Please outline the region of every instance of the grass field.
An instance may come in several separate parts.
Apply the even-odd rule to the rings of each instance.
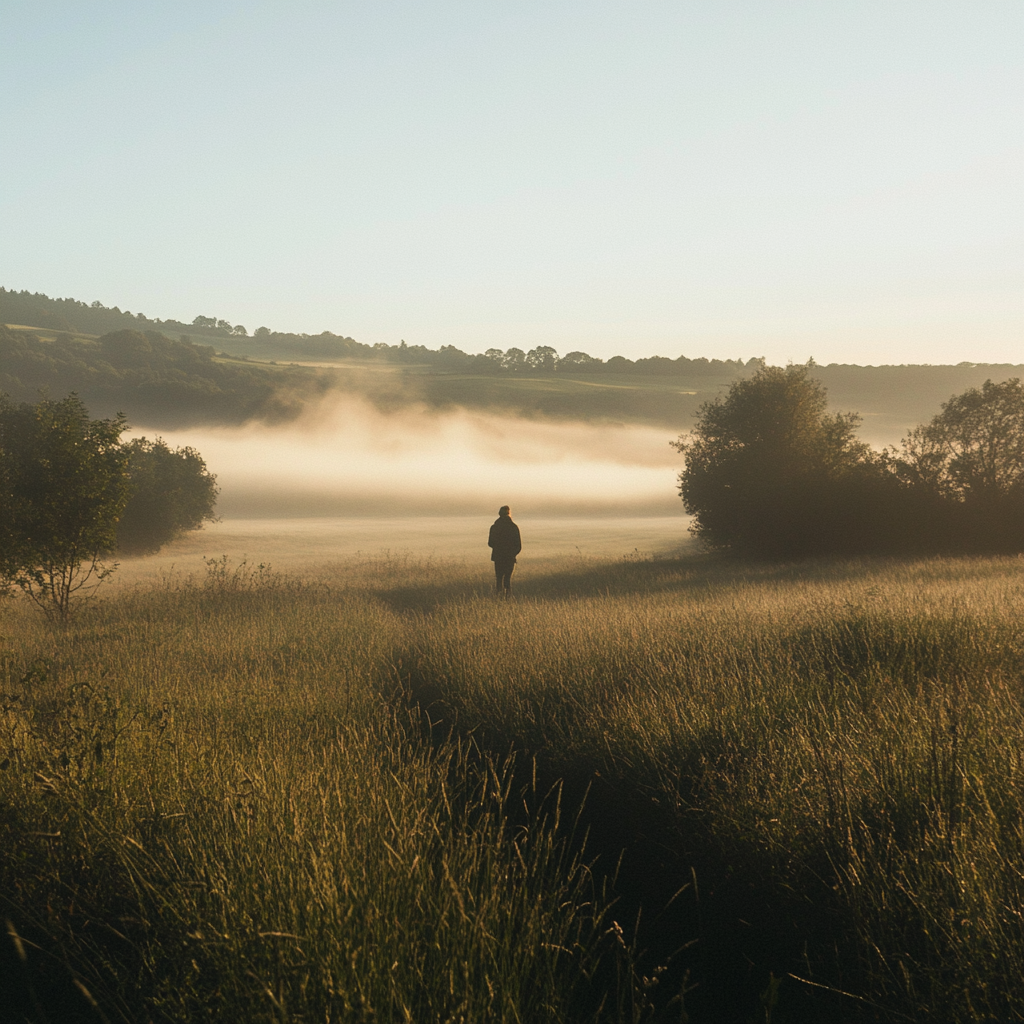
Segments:
[[[1023,561],[1012,559],[754,565],[709,558],[537,558],[513,603],[494,602],[477,565],[405,555],[342,559],[309,577],[219,558],[193,576],[174,571],[113,590],[62,631],[11,599],[1,606],[0,890],[9,927],[0,972],[5,1019],[36,1021],[282,1021],[1011,1020],[1024,1018],[1024,793]]]

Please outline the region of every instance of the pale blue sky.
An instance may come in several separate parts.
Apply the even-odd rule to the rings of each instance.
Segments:
[[[178,319],[210,314],[245,326],[349,334],[360,340],[454,345],[469,351],[543,344],[605,356],[653,354],[857,362],[1024,361],[1024,3],[1014,2],[729,2],[575,2],[201,2],[0,2],[0,283]]]

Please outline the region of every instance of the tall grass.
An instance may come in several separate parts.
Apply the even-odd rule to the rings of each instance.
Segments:
[[[0,879],[13,933],[9,976],[24,1019],[75,1019],[51,1009],[58,997],[84,1019],[137,1020],[483,1020],[808,1019],[1022,1019],[1024,962],[1024,686],[1024,563],[1011,559],[749,565],[710,559],[549,562],[522,579],[516,601],[498,604],[472,569],[397,555],[325,568],[316,580],[292,580],[263,569],[212,562],[206,579],[167,578],[161,585],[107,599],[62,631],[9,602],[4,608]]]
[[[783,913],[798,929],[791,956],[769,955],[779,969],[854,995],[848,1008],[954,1020],[1022,1018],[1024,847],[1023,749],[1024,567],[1017,559],[967,562],[813,564],[779,568],[657,562],[620,569],[618,593],[566,601],[527,601],[509,609],[478,604],[448,607],[418,623],[407,659],[409,685],[442,714],[500,749],[512,745],[537,753],[553,776],[603,779],[614,815],[630,814],[636,831],[657,831],[660,843],[682,854],[672,862],[680,885],[696,863],[719,892],[734,891],[717,909],[724,914]]]
[[[65,633],[9,613],[3,704],[3,893],[12,932],[20,936],[22,983],[13,994],[24,1020],[91,1018],[90,1001],[110,1020],[532,1020],[569,1018],[599,954],[601,917],[585,865],[565,846],[556,798],[537,793],[530,823],[510,823],[508,767],[454,741],[437,749],[421,740],[419,722],[380,688],[400,623],[373,600],[354,600],[261,574],[245,577],[213,571],[210,584],[136,595],[98,607]],[[74,982],[54,1008],[55,988],[69,977]]]

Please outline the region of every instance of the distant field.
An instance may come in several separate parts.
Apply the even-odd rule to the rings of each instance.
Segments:
[[[153,580],[170,571],[201,574],[206,570],[204,560],[228,556],[233,562],[268,563],[277,571],[315,576],[318,572],[331,573],[343,562],[385,559],[409,561],[419,566],[426,558],[464,565],[467,576],[490,585],[492,572],[486,540],[491,519],[483,516],[409,516],[397,518],[367,517],[225,519],[167,545],[159,554],[123,560],[111,586],[115,591],[143,580]],[[608,558],[667,557],[695,547],[687,532],[689,519],[681,513],[674,516],[527,519],[521,522],[525,546],[515,577],[516,588],[528,596],[533,585],[557,560]]]
[[[727,389],[732,377],[690,381],[668,378],[607,374],[594,378],[562,374],[517,376],[445,373],[423,366],[358,362],[354,360],[335,363],[318,362],[313,365],[333,374],[339,389],[367,395],[382,408],[396,409],[419,402],[433,408],[463,408],[530,417],[549,417],[553,419],[655,425],[679,432],[691,424],[699,404]]]
[[[68,332],[62,332],[51,329],[34,327],[28,325],[14,324],[5,324],[6,328],[16,331],[30,332],[45,341],[53,341],[59,334]],[[99,336],[77,332],[70,332],[70,336],[79,340],[94,340]]]

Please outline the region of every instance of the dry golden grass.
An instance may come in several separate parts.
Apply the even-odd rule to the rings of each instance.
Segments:
[[[691,977],[699,986],[685,1002],[697,1020],[737,1013],[805,1020],[826,1006],[837,1019],[1020,1019],[1019,978],[1024,970],[1023,637],[1024,561],[1010,559],[748,565],[714,559],[550,560],[523,580],[513,603],[495,602],[474,567],[401,555],[338,562],[309,580],[219,561],[200,579],[171,575],[95,604],[64,632],[10,601],[3,608],[3,893],[14,928],[60,959],[52,968],[29,946],[16,995],[25,1001],[55,999],[69,973],[90,989],[109,1019],[639,1020],[681,1010],[669,997]],[[614,875],[617,843],[628,851],[609,914],[586,862]],[[588,853],[571,831],[587,787]],[[610,927],[643,905],[639,929]],[[739,919],[763,945],[736,938]],[[737,957],[709,953],[735,941]],[[560,810],[553,783],[568,783]]]

